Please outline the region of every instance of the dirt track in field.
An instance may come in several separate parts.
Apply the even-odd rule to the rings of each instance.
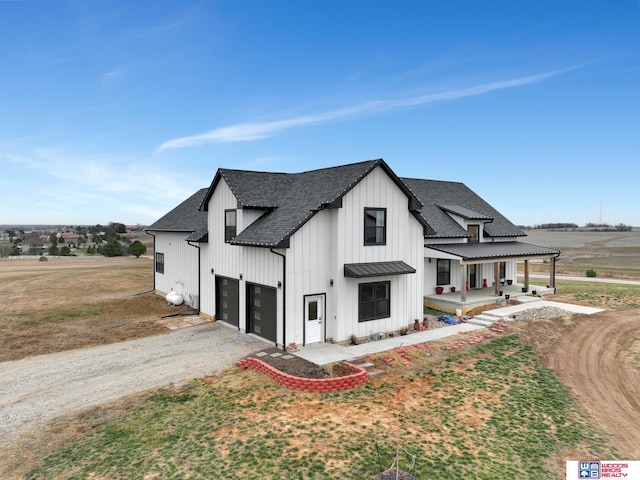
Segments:
[[[640,459],[640,310],[619,310],[602,312],[593,315],[575,316],[570,321],[534,322],[526,326],[523,332],[523,339],[534,346],[535,350],[542,356],[545,365],[554,370],[564,385],[569,389],[581,408],[591,416],[626,460]]]

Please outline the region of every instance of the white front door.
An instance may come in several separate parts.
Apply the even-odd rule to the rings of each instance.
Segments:
[[[305,344],[321,342],[322,341],[324,320],[324,310],[325,296],[323,295],[305,296]]]

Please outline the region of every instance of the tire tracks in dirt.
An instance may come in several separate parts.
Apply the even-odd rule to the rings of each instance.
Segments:
[[[623,310],[619,311],[607,311],[592,315],[575,317],[572,328],[565,328],[558,336],[544,330],[555,328],[553,324],[544,324],[542,328],[533,326],[527,334],[529,341],[532,333],[542,338],[532,342],[542,355],[546,366],[554,370],[563,384],[569,388],[580,407],[593,418],[612,443],[627,460],[640,458],[640,310]],[[549,338],[546,346],[544,338]]]

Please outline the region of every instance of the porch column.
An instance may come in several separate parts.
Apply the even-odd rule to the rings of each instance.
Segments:
[[[499,292],[499,262],[494,262],[494,294],[497,296]]]
[[[529,263],[528,259],[524,259],[524,282],[525,288],[528,293],[529,290]]]
[[[551,257],[550,262],[550,287],[554,289],[554,294],[555,292],[556,284],[556,280],[555,261],[556,257]]]
[[[467,265],[461,262],[460,266],[461,280],[461,286],[460,290],[461,292],[461,296],[460,300],[463,305],[466,301],[466,289],[467,269]]]

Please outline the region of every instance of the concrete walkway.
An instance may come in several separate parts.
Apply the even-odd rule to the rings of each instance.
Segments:
[[[478,330],[487,327],[470,323],[462,323],[462,324],[447,326],[402,336],[391,337],[383,340],[368,342],[352,346],[327,343],[312,344],[290,353],[319,365],[324,365],[347,360],[369,354],[374,354],[404,346],[422,343],[448,337],[463,332]],[[527,303],[489,310],[496,321],[507,318],[512,314],[533,308],[546,307],[555,307],[572,313],[591,314],[602,311],[603,309],[543,300],[538,297],[528,297]]]

